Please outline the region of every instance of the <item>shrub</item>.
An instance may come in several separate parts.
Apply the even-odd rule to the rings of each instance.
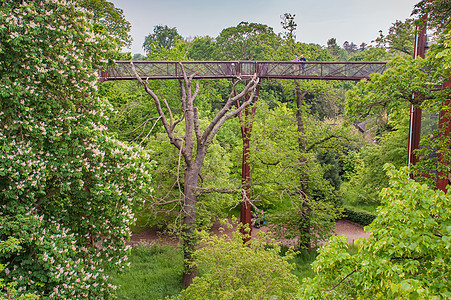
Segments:
[[[269,236],[264,234],[250,240],[243,245],[243,240],[249,236],[240,232],[240,226],[238,226],[232,237],[226,235],[218,236],[210,236],[205,232],[201,233],[202,238],[201,243],[203,247],[195,252],[196,263],[203,275],[196,277],[191,285],[184,291],[178,299],[293,299],[297,293],[299,286],[296,276],[290,272],[295,266],[288,262],[295,256],[295,252],[289,250],[284,257],[280,255],[281,247],[275,244],[266,245],[270,240]]]
[[[376,215],[362,210],[358,210],[354,208],[348,207],[344,207],[344,216],[349,220],[353,222],[357,223],[361,225],[366,226],[373,222],[373,221],[376,217]]]
[[[451,295],[451,258],[449,251],[451,244],[451,194],[429,189],[426,185],[415,182],[408,175],[408,167],[397,170],[392,166],[388,166],[389,187],[383,190],[380,196],[382,205],[378,210],[378,215],[368,228],[372,235],[367,239],[359,240],[358,244],[359,250],[357,254],[351,255],[345,251],[348,245],[344,236],[333,237],[328,245],[319,250],[318,258],[312,265],[317,275],[312,279],[304,279],[300,295],[304,299],[449,299]]]

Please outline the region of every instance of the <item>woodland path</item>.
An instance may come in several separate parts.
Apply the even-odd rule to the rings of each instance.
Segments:
[[[149,228],[138,234],[132,234],[129,244],[136,245],[141,243],[148,244],[153,244],[176,245],[180,242],[166,234],[162,234],[153,229]],[[348,242],[352,244],[361,237],[369,238],[369,233],[364,231],[363,226],[344,219],[336,222],[334,233],[338,235],[344,235],[348,238]],[[292,246],[296,245],[296,240],[282,239],[278,240],[283,246]],[[254,236],[261,231],[268,231],[269,229],[266,225],[261,227],[252,229],[252,236]],[[211,230],[212,233],[219,234],[220,223],[215,222]],[[234,229],[226,229],[224,233],[231,235]]]

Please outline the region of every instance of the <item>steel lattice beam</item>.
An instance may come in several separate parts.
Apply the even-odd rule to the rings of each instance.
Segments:
[[[352,80],[357,81],[366,78],[368,79],[370,74],[375,73],[383,73],[387,67],[387,62],[307,62],[267,61],[186,61],[182,62],[172,61],[133,61],[135,68],[142,79],[183,79],[182,64],[187,76],[196,73],[198,74],[194,77],[199,79],[208,78],[249,78],[256,74],[261,78],[288,79],[308,79],[331,80]],[[130,61],[117,61],[115,65],[109,66],[99,72],[99,81],[112,80],[135,80]],[[302,75],[302,64],[306,65],[306,75]]]

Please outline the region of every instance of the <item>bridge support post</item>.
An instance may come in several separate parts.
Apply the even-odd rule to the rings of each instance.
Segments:
[[[408,165],[414,165],[418,162],[418,158],[415,154],[415,150],[419,149],[420,136],[421,130],[421,108],[412,104],[411,109],[409,131],[408,157]],[[426,25],[427,15],[422,15],[423,22],[420,34],[416,33],[415,37],[414,54],[414,58],[420,57],[424,58],[425,54],[426,38],[427,38],[426,31]],[[415,103],[415,97],[418,97],[418,95],[412,95],[412,102]]]
[[[252,181],[250,169],[250,140],[252,132],[252,127],[256,109],[255,105],[251,110],[249,107],[245,107],[244,113],[240,113],[241,125],[241,131],[243,144],[242,161],[242,184],[244,187],[242,193],[242,201],[240,207],[240,221],[243,225],[248,224],[250,231],[247,233],[250,235],[252,230],[251,217],[251,185],[250,187]],[[258,100],[260,85],[258,85],[256,91],[256,101]],[[249,95],[244,96],[248,99]],[[236,105],[239,105],[238,101]]]
[[[242,199],[240,213],[240,221],[243,225],[248,224],[250,230],[252,229],[251,224],[251,206],[250,202],[251,196],[251,189],[250,185],[251,181],[250,164],[250,139],[252,131],[252,119],[254,114],[255,108],[252,109],[252,112],[249,112],[249,107],[247,107],[244,112],[244,121],[241,128],[242,138],[243,143],[242,164],[242,183],[244,186],[242,193]],[[249,230],[249,235],[251,232]]]
[[[440,140],[444,141],[444,143],[440,143],[441,147],[438,152],[438,166],[436,184],[437,189],[447,192],[447,186],[449,182],[448,178],[450,173],[448,169],[449,164],[450,146],[451,142],[449,137],[451,129],[451,112],[450,107],[451,103],[451,99],[447,99],[445,102],[445,109],[440,112],[440,119],[439,123],[440,133]],[[447,88],[451,87],[451,78],[444,84],[443,88]]]

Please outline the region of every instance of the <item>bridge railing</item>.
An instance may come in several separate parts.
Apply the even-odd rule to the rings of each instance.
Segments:
[[[140,77],[144,79],[179,79],[183,78],[182,64],[187,76],[196,73],[195,78],[247,78],[251,77],[255,74],[261,78],[292,79],[312,79],[335,80],[359,80],[365,78],[369,78],[370,73],[383,73],[387,67],[387,62],[333,62],[327,61],[315,62],[271,61],[185,61],[181,62],[173,61],[133,61],[136,70]],[[130,61],[117,61],[115,65],[109,66],[100,72],[100,80],[132,80],[136,79],[132,69]]]

